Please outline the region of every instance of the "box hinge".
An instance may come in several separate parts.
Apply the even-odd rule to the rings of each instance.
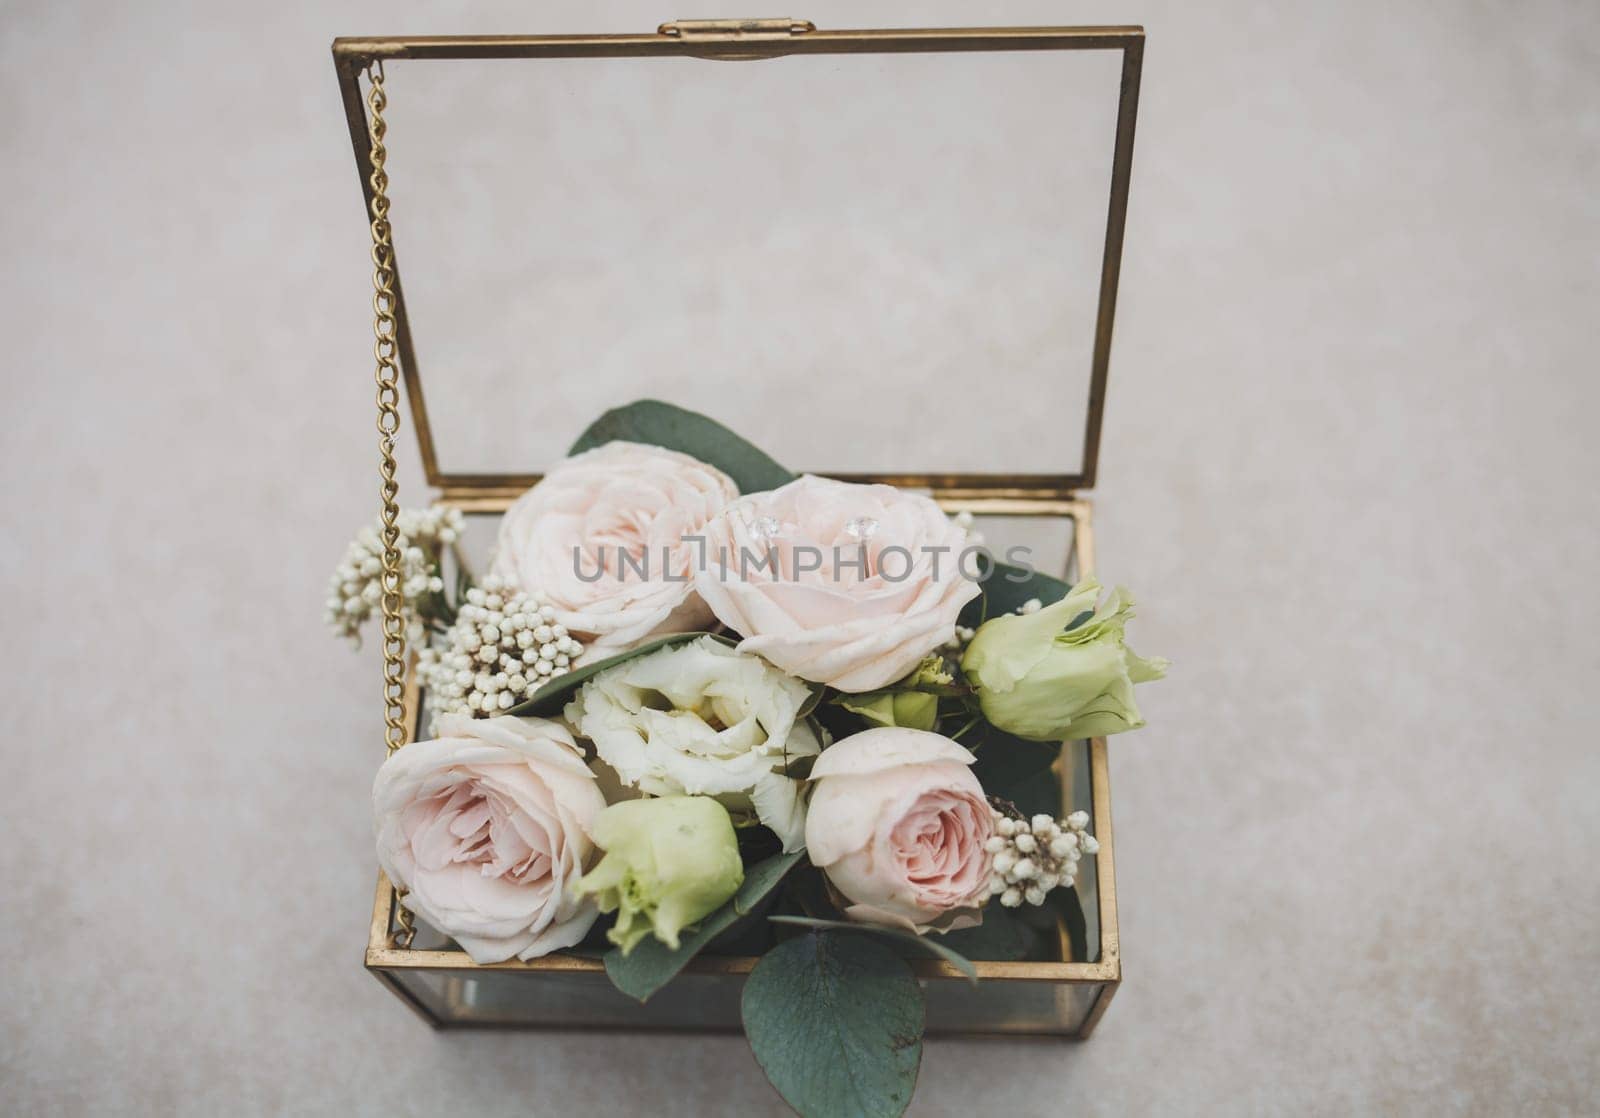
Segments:
[[[743,59],[769,57],[784,53],[778,44],[816,30],[812,22],[785,18],[764,19],[698,20],[678,20],[661,24],[656,31],[658,35],[675,38],[691,45],[705,44],[705,50],[692,49],[691,53],[701,57],[717,59]]]

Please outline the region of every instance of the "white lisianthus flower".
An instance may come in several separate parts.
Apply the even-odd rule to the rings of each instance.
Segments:
[[[753,817],[776,833],[787,852],[804,848],[806,781],[788,774],[796,761],[819,754],[822,742],[799,714],[810,695],[810,688],[756,657],[742,654],[709,636],[650,653],[602,672],[584,684],[564,713],[579,735],[592,740],[601,759],[614,770],[624,784],[652,796],[702,795],[716,797],[737,819]]]

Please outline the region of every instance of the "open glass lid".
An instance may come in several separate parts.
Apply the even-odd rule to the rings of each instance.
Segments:
[[[829,31],[789,21],[677,23],[647,35],[340,39],[333,45],[359,170],[369,176],[365,70],[380,61],[385,69],[388,175],[400,288],[400,361],[429,482],[461,495],[525,488],[604,410],[647,396],[706,413],[795,469],[980,495],[1058,497],[1094,482],[1130,168],[1143,34],[1136,27]]]

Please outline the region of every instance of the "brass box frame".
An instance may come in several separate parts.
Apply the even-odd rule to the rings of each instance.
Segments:
[[[332,50],[365,204],[371,202],[368,120],[359,78],[369,65],[397,59],[519,59],[667,57],[755,59],[794,54],[1073,50],[1120,51],[1123,59],[1082,462],[1076,472],[1060,474],[976,473],[826,473],[835,477],[927,490],[948,511],[967,510],[979,515],[1062,518],[1072,523],[1070,560],[1082,575],[1093,571],[1092,505],[1078,492],[1095,482],[1127,204],[1143,50],[1142,27],[1024,27],[823,31],[790,19],[666,23],[653,35],[363,37],[335,39]],[[1076,1027],[984,1028],[983,1033],[1031,1031],[1086,1039],[1104,1014],[1121,981],[1108,761],[1104,738],[1087,743],[1091,812],[1100,846],[1095,858],[1100,951],[1096,962],[976,962],[982,982],[1046,984],[1057,990],[1088,989],[1093,995]],[[395,893],[383,874],[378,875],[364,965],[434,1028],[572,1028],[570,1024],[474,1021],[468,1012],[440,1012],[413,990],[416,978],[448,979],[508,972],[518,975],[590,975],[603,982],[603,963],[595,958],[565,955],[479,966],[464,951],[396,948]],[[498,513],[542,475],[448,472],[439,466],[397,264],[394,283],[397,348],[424,471],[439,500],[470,513]],[[691,961],[687,975],[742,978],[756,965],[755,957],[708,956]],[[943,961],[927,959],[912,963],[924,983],[963,982],[962,974]],[[421,698],[413,676],[407,692],[408,740],[416,739]],[[1068,775],[1058,770],[1066,796]]]
[[[377,879],[364,966],[434,1028],[512,1028],[531,1029],[616,1028],[622,1031],[735,1031],[725,1027],[628,1025],[620,1026],[477,1019],[472,1006],[455,995],[446,995],[443,1010],[417,994],[416,983],[429,977],[446,981],[501,972],[521,976],[552,975],[590,975],[603,984],[604,963],[596,958],[556,954],[525,962],[517,960],[481,966],[459,949],[429,950],[395,947],[395,893],[381,871]],[[1023,1033],[1087,1039],[1105,1012],[1122,980],[1117,910],[1109,769],[1105,739],[1088,741],[1090,811],[1100,848],[1094,857],[1100,951],[1095,962],[1027,961],[974,963],[981,982],[1034,983],[1050,986],[1065,994],[1075,988],[1089,990],[1093,996],[1081,1018],[1067,1024],[1005,1028],[989,1026],[969,1032],[956,1023],[940,1021],[930,1012],[929,1033],[968,1036]],[[1073,530],[1068,562],[1081,575],[1094,571],[1092,503],[1082,498],[1034,506],[1037,514],[1068,518]],[[688,963],[685,974],[743,978],[759,959],[747,956],[700,956]],[[911,965],[924,983],[964,985],[966,978],[947,962],[918,958]],[[408,742],[416,740],[423,697],[412,674],[407,688]],[[1070,802],[1069,776],[1058,761],[1057,770],[1064,802]],[[501,501],[475,502],[473,512],[498,512]],[[966,506],[958,502],[940,502],[951,510]],[[670,986],[656,997],[665,999],[673,992]]]

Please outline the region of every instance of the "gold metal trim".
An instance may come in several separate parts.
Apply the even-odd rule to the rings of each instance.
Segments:
[[[1104,738],[1090,740],[1090,803],[1095,835],[1099,843],[1096,861],[1100,954],[1095,962],[974,962],[980,980],[1078,985],[1093,984],[1102,986],[1079,1031],[1067,1039],[1087,1039],[1105,1012],[1122,979],[1115,878],[1114,843],[1108,753]],[[528,973],[597,973],[605,971],[601,959],[566,955],[551,955],[525,962],[516,960],[484,965],[475,964],[463,950],[412,950],[394,946],[395,892],[381,871],[377,879],[364,965],[424,1019],[437,1027],[458,1027],[455,1022],[441,1020],[394,977],[394,972],[495,970]],[[1093,503],[1081,498],[1060,504],[1053,513],[1072,520],[1072,547],[1081,577],[1094,572]],[[685,973],[708,975],[748,975],[758,960],[747,956],[701,956],[690,961]],[[964,974],[938,959],[912,961],[916,975],[931,981],[964,980]],[[415,740],[420,726],[419,686],[413,671],[407,682],[408,740]],[[519,1026],[480,1023],[479,1028],[507,1028]]]
[[[461,60],[656,57],[771,58],[785,55],[1070,50],[1109,50],[1122,52],[1120,91],[1082,460],[1075,474],[936,473],[879,473],[832,475],[914,488],[994,494],[1004,492],[1022,500],[1056,501],[1095,484],[1130,180],[1144,40],[1142,27],[1013,27],[818,31],[802,20],[742,21],[681,21],[645,35],[462,36],[341,37],[333,41],[332,51],[366,207],[371,206],[368,124],[358,78],[370,62],[403,59]],[[397,344],[411,418],[426,478],[431,485],[469,498],[509,490],[521,492],[539,480],[538,474],[456,472],[441,469],[431,427],[396,258],[392,266]]]

